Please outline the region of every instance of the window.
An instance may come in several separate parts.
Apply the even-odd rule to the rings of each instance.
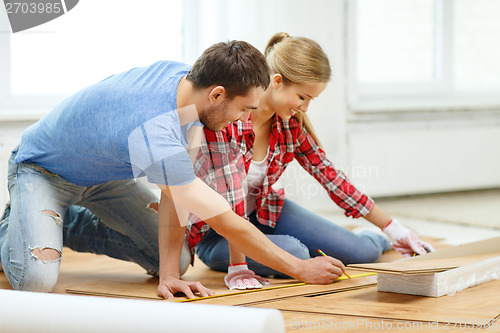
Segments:
[[[8,35],[8,39],[4,38],[0,41],[8,52],[6,65],[10,68],[4,70],[8,75],[1,77],[4,102],[2,108],[12,110],[19,108],[49,108],[64,97],[73,93],[84,87],[97,82],[113,74],[135,67],[148,65],[158,60],[170,59],[182,61],[181,34],[182,0],[144,0],[140,1],[124,0],[85,0],[78,3],[76,7],[57,19],[26,31]]]
[[[443,108],[464,108],[500,106],[500,45],[498,41],[500,37],[500,0],[354,0],[348,2],[348,59],[349,105],[355,111]]]

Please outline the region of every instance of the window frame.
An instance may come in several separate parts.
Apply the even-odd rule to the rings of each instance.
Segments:
[[[389,84],[378,83],[370,84],[364,84],[357,81],[356,45],[357,31],[357,16],[358,0],[351,0],[346,2],[346,56],[347,62],[346,71],[347,93],[347,103],[350,110],[354,113],[396,111],[445,110],[452,110],[491,109],[500,107],[500,98],[491,94],[465,93],[453,91],[453,67],[454,63],[453,46],[453,19],[454,0],[435,0],[435,13],[434,18],[436,28],[434,46],[434,61],[435,79],[433,83],[411,84],[413,83]]]
[[[22,94],[14,94],[12,88],[12,79],[11,38],[13,34],[10,25],[6,10],[0,9],[0,121],[5,120],[11,121],[14,120],[35,120],[39,119],[52,110],[53,107],[72,94],[64,92],[51,94],[34,94],[30,93]],[[184,43],[181,43],[180,48],[181,59],[173,59],[171,60],[184,61],[183,51]],[[183,18],[184,7],[184,1],[182,1],[180,14]],[[178,30],[183,34],[183,25],[182,20]],[[32,33],[29,31],[24,32],[18,32],[18,34],[27,33]]]

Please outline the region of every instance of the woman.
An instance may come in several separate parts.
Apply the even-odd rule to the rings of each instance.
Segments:
[[[244,181],[241,176],[242,163],[247,172],[248,194],[244,200],[233,199],[233,209],[241,215],[245,216],[277,245],[298,257],[304,259],[319,255],[318,249],[344,263],[375,262],[383,252],[390,248],[389,239],[395,248],[405,255],[416,253],[422,254],[432,250],[431,246],[423,242],[396,220],[389,217],[367,196],[358,191],[347,179],[343,173],[335,168],[325,155],[306,115],[310,102],[319,96],[326,87],[331,75],[329,60],[319,45],[308,38],[292,37],[285,33],[278,33],[271,38],[265,50],[265,54],[272,72],[271,83],[263,95],[258,108],[252,111],[251,121],[231,124],[221,132],[215,133],[205,129],[208,147],[220,147],[225,142],[230,149],[237,146],[240,150],[239,158],[233,164],[233,172],[224,168],[228,165],[221,157],[212,160],[212,176],[206,166],[198,166],[199,175],[206,179],[221,179],[219,173],[224,173],[227,180],[225,186],[214,186],[220,192],[226,192],[226,198],[242,197]],[[336,225],[293,202],[285,198],[283,190],[275,190],[272,186],[294,158],[321,184],[335,203],[345,210],[345,214],[354,218],[363,217],[386,232],[388,238],[379,232],[366,231],[356,234]],[[254,272],[261,275],[281,276],[280,273],[251,260],[246,264],[245,257],[214,231],[207,228],[201,221],[193,225],[188,236],[189,243],[192,248],[197,245],[196,252],[202,261],[216,271],[230,271],[225,280],[229,288],[248,288],[259,287],[259,283],[253,279],[245,286],[242,277],[252,277]]]

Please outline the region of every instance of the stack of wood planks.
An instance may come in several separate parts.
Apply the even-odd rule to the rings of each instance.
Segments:
[[[500,237],[484,240],[439,250],[433,253],[393,262],[383,263],[349,265],[349,267],[378,273],[377,285],[379,291],[393,292],[417,295],[437,297],[445,295],[450,295],[476,285],[500,278]]]

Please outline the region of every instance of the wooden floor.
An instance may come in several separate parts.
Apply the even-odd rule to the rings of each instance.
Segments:
[[[354,332],[377,332],[387,330],[414,332],[449,332],[452,328],[475,332],[481,328],[479,324],[491,321],[500,317],[500,296],[495,296],[500,288],[500,281],[495,281],[471,288],[456,295],[435,298],[376,292],[374,276],[364,276],[347,280],[339,281],[327,286],[308,285],[290,286],[299,282],[295,280],[274,279],[268,290],[196,300],[197,303],[271,308],[279,309],[283,315],[288,332],[323,332],[327,331]],[[158,279],[147,275],[142,268],[134,264],[92,254],[74,252],[65,247],[59,277],[54,293],[65,294],[69,291],[90,294],[117,297],[160,299],[156,294]],[[224,273],[216,272],[207,268],[199,259],[195,263],[182,278],[189,280],[198,280],[221,296],[229,293],[223,282]],[[391,251],[383,255],[382,261],[393,261],[401,258],[397,253]],[[12,289],[4,275],[0,272],[0,288]],[[500,332],[496,322],[491,329],[485,331]],[[357,276],[363,272],[350,270],[350,275]],[[171,301],[183,301],[184,297],[180,296]]]

